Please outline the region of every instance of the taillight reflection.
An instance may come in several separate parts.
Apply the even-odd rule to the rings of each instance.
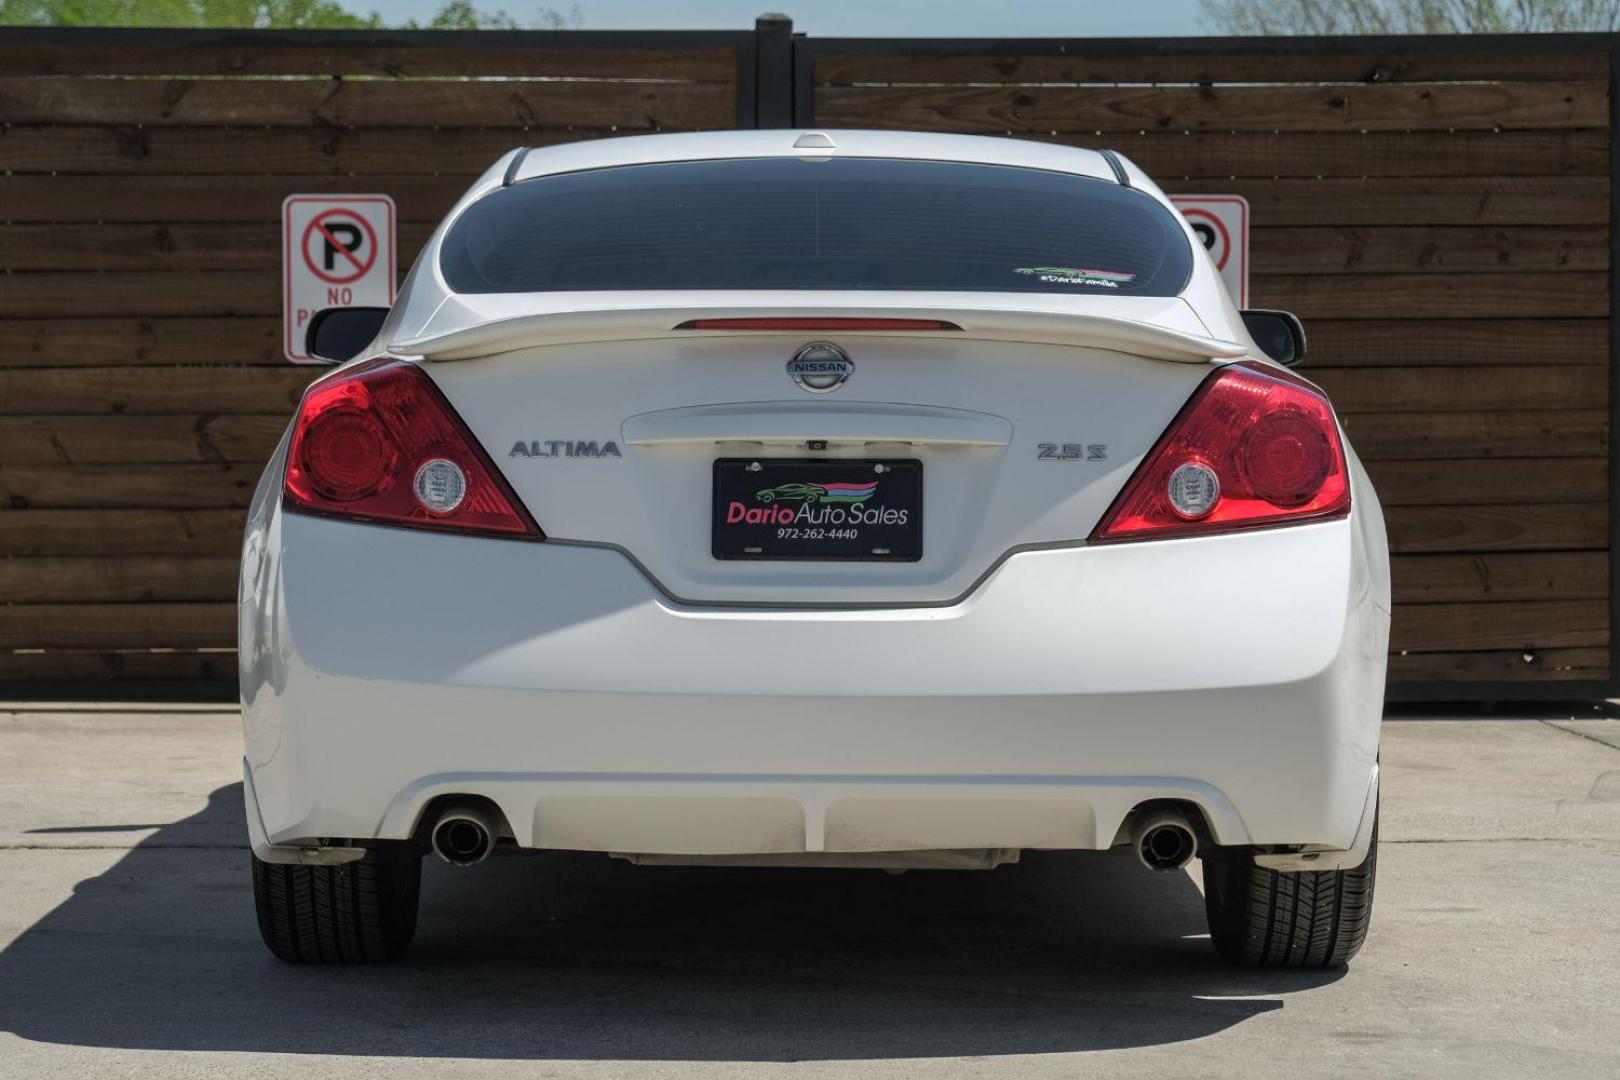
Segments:
[[[960,325],[943,320],[871,317],[743,317],[739,318],[715,318],[690,320],[675,326],[677,330],[795,332],[858,331],[873,332],[913,332],[960,331]]]

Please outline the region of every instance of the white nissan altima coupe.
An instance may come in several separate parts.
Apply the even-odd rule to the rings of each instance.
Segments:
[[[1323,392],[1287,369],[1305,343],[1292,315],[1237,310],[1192,231],[1143,171],[1117,154],[1003,139],[878,132],[757,131],[636,137],[511,152],[476,182],[430,238],[392,310],[337,309],[311,327],[312,353],[346,362],[310,386],[256,493],[244,541],[239,622],[247,816],[259,923],[268,948],[286,961],[347,962],[389,959],[413,936],[423,855],[466,866],[517,848],[601,852],[647,864],[989,869],[1031,850],[1130,851],[1152,870],[1201,864],[1211,936],[1220,954],[1242,965],[1340,966],[1358,950],[1369,926],[1376,852],[1379,730],[1390,606],[1385,535],[1378,501]]]

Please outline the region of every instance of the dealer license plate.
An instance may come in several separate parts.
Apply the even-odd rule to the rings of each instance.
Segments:
[[[916,460],[874,460],[737,458],[714,461],[712,553],[718,559],[756,559],[870,561],[914,561],[921,558],[922,464]]]

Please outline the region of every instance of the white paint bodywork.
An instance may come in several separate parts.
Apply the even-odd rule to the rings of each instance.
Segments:
[[[284,514],[279,503],[283,448],[261,482],[245,540],[240,602],[241,670],[254,850],[285,852],[410,835],[436,795],[487,795],[521,846],[699,857],[1111,846],[1132,808],[1151,798],[1195,804],[1219,844],[1310,846],[1325,854],[1282,869],[1319,869],[1364,855],[1374,798],[1389,611],[1387,555],[1378,501],[1352,453],[1353,512],[1343,520],[1209,537],[1096,546],[1083,542],[1137,464],[1212,367],[1256,351],[1199,244],[1190,283],[1179,298],[793,292],[450,295],[437,269],[440,228],[426,248],[378,342],[422,363],[547,533],[544,543],[453,536]],[[908,456],[924,462],[924,557],[916,563],[720,562],[709,555],[710,462],[737,454],[802,457],[806,439],[827,439],[827,457]],[[611,139],[507,156],[476,183],[447,221],[506,178],[643,161],[794,154],[795,131]],[[1114,177],[1101,154],[1066,147],[956,136],[830,132],[839,154],[987,161]],[[693,316],[861,313],[955,319],[963,333],[712,334],[669,329]],[[804,395],[782,370],[793,350],[816,337],[833,339],[854,357],[857,372],[837,394]],[[622,458],[511,458],[515,440],[614,439]],[[1106,444],[1104,461],[1037,461],[1039,442]],[[1163,194],[1127,162],[1131,185],[1164,202]]]

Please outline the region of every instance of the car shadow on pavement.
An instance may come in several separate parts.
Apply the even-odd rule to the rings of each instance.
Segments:
[[[362,1055],[575,1060],[789,1061],[1048,1053],[1153,1045],[1200,1038],[1283,1006],[1282,996],[1329,984],[1339,972],[1248,972],[1225,967],[1206,941],[1201,895],[1186,874],[1149,874],[1128,857],[1037,855],[992,872],[689,869],[638,867],[605,857],[557,854],[500,856],[470,870],[425,863],[421,922],[412,949],[397,963],[367,968],[293,967],[272,959],[258,939],[251,903],[239,785],[217,789],[202,814],[160,828],[0,951],[0,1028],[31,1040],[102,1047]]]

